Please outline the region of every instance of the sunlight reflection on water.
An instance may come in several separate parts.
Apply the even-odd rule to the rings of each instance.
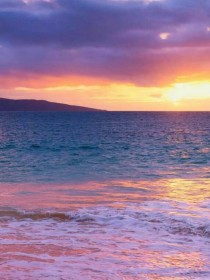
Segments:
[[[1,254],[0,261],[1,265],[0,278],[5,279],[48,279],[147,279],[151,280],[156,279],[173,280],[210,279],[210,255],[209,251],[210,239],[210,180],[206,179],[191,180],[181,179],[167,179],[169,180],[123,181],[112,181],[63,184],[0,184],[0,191],[0,216],[1,230],[0,235],[1,241],[0,250]]]

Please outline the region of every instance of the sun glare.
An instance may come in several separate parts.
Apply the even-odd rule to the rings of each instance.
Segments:
[[[176,104],[180,103],[185,100],[192,100],[205,99],[209,99],[210,97],[210,82],[193,82],[189,83],[180,83],[174,84],[172,88],[168,91],[167,91],[165,95],[167,99],[171,101],[172,103]]]

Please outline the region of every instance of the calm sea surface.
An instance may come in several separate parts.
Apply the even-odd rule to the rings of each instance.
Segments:
[[[109,112],[89,113],[64,113],[0,112],[0,279],[18,279],[22,280],[39,279],[62,280],[81,279],[98,279],[102,280],[117,279],[131,280],[138,279],[184,280],[195,279],[210,279],[210,113],[113,113]]]

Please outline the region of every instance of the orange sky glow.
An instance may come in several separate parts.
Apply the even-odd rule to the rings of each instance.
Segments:
[[[1,82],[2,88],[0,91],[2,97],[18,99],[43,99],[55,102],[71,104],[117,111],[146,111],[160,111],[164,110],[181,111],[210,111],[210,81],[194,81],[178,82],[162,87],[143,87],[131,83],[127,83],[95,79],[86,77],[43,77],[37,78],[37,77],[24,80],[18,79],[16,77],[7,79]]]
[[[4,20],[4,27],[0,32],[0,97],[18,99],[43,99],[56,102],[110,110],[127,111],[210,111],[210,65],[209,61],[210,45],[210,19],[208,13],[210,6],[207,2],[200,3],[190,0],[191,4],[185,0],[180,3],[174,0],[146,0],[122,1],[107,0],[103,3],[99,1],[87,0],[79,0],[73,3],[57,0],[50,1],[42,0],[25,1],[21,0],[14,0],[15,5],[10,3],[0,5],[0,20]],[[4,16],[7,11],[8,17]]]

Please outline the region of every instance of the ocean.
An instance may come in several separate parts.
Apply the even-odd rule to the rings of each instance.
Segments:
[[[210,279],[210,112],[88,112],[84,113],[54,112],[47,113],[23,112],[0,112],[0,280],[28,280],[32,279],[69,280],[73,279],[128,280],[146,279],[171,280]]]

